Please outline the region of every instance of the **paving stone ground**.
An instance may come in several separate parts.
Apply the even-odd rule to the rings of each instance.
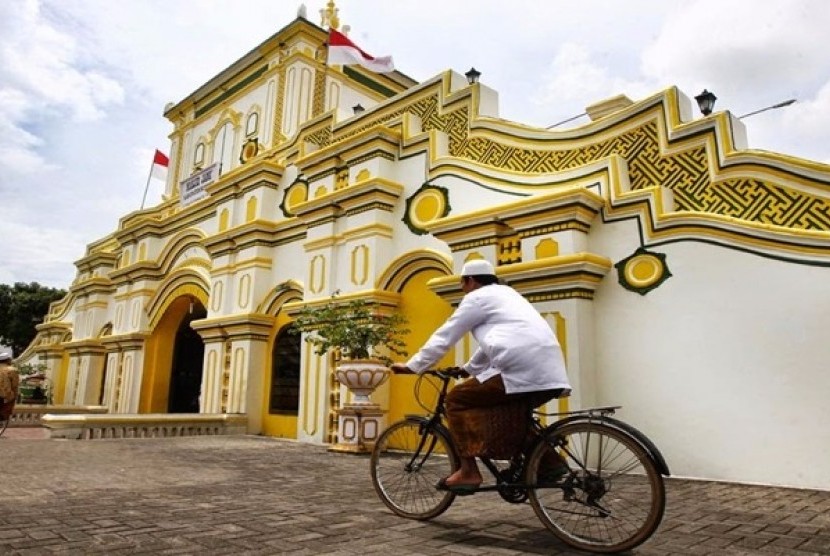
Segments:
[[[389,512],[372,491],[367,457],[333,453],[322,447],[263,437],[243,436],[73,441],[42,439],[42,433],[9,429],[0,444],[0,555],[105,554],[188,555],[355,554],[438,555],[580,554],[564,547],[540,525],[529,504],[509,505],[493,492],[458,499],[446,513],[430,522],[405,521]],[[830,554],[830,492],[776,488],[671,479],[667,484],[668,502],[666,516],[656,535],[634,553],[646,555],[694,554],[699,555],[789,555]]]

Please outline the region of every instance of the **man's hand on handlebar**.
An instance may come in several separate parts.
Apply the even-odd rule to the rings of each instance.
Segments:
[[[461,367],[448,367],[450,368],[441,369],[439,372],[450,376],[454,378],[468,378],[470,375],[466,370]]]
[[[407,367],[405,363],[393,363],[390,367],[393,373],[410,374],[414,372]]]
[[[425,371],[430,374],[445,375],[454,378],[465,378],[470,376],[462,367],[449,367],[448,368],[436,369]],[[390,367],[393,373],[400,374],[417,374],[409,368],[405,363],[393,363]]]

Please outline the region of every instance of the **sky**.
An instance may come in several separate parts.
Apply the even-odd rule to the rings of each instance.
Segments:
[[[341,23],[350,26],[350,38],[374,56],[393,55],[397,69],[421,82],[449,69],[463,73],[473,66],[482,73],[481,82],[499,92],[500,117],[543,128],[584,112],[586,106],[622,93],[636,102],[674,85],[691,100],[705,88],[717,95],[716,111],[727,110],[738,116],[793,98],[797,103],[744,118],[749,146],[830,164],[830,56],[827,51],[830,10],[825,0],[511,0],[337,0]],[[49,287],[68,288],[76,274],[74,262],[85,255],[87,245],[116,230],[120,218],[140,208],[155,148],[168,154],[171,125],[162,115],[165,104],[181,100],[294,19],[302,2],[275,0],[0,0],[0,285],[34,281]],[[317,25],[326,0],[306,0],[308,19]],[[164,183],[151,179],[146,206],[160,203]],[[586,124],[584,117],[561,128]]]

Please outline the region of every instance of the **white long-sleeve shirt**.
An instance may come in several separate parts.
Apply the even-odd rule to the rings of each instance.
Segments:
[[[463,368],[481,383],[501,373],[507,394],[518,393],[570,387],[567,377],[561,348],[549,325],[532,305],[516,291],[508,286],[494,284],[480,287],[466,294],[454,313],[407,363],[408,368],[420,374],[433,365],[469,331],[480,345]]]

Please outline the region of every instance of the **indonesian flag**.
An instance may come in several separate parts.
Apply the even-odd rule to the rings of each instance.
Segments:
[[[165,154],[158,150],[155,150],[151,172],[152,177],[162,180],[166,179],[169,162],[169,158]]]
[[[328,65],[349,65],[358,64],[374,72],[381,73],[385,73],[394,71],[394,64],[391,56],[377,57],[373,57],[355,45],[348,37],[334,29],[329,28],[328,51]]]

